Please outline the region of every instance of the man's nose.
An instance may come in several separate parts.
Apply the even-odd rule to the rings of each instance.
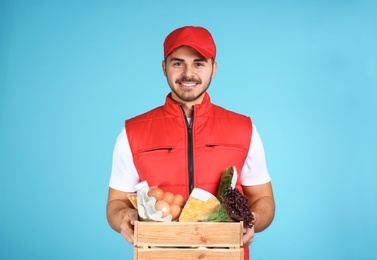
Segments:
[[[183,73],[184,75],[185,76],[189,78],[190,77],[194,74],[193,69],[191,66],[185,66]]]

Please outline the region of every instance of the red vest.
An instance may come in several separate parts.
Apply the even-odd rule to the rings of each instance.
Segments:
[[[168,95],[165,104],[146,113],[130,119],[126,121],[125,126],[135,165],[141,181],[146,180],[150,187],[157,186],[163,190],[182,195],[187,199],[193,187],[201,188],[216,195],[221,173],[230,166],[236,166],[237,172],[240,174],[248,153],[252,132],[252,123],[250,118],[224,109],[211,103],[209,95],[206,93],[202,103],[194,106],[192,125],[188,126],[183,108]],[[237,187],[242,193],[240,178],[238,178]],[[245,259],[248,259],[248,248],[245,247]]]
[[[240,173],[248,153],[252,131],[252,124],[250,118],[224,109],[211,103],[207,92],[202,103],[194,106],[193,118],[191,127],[187,124],[183,108],[168,95],[165,104],[150,111],[126,121],[126,129],[135,165],[140,177],[140,181],[147,180],[150,187],[158,186],[165,191],[182,194],[187,199],[193,187],[201,188],[216,195],[217,189],[222,171],[231,166],[236,166],[238,174]],[[237,186],[242,193],[240,178],[238,178]]]

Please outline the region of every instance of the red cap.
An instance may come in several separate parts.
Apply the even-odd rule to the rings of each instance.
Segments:
[[[211,58],[216,59],[216,47],[212,36],[208,30],[202,27],[190,26],[186,26],[177,29],[170,33],[166,38],[164,44],[164,59],[175,49],[181,46],[189,46],[193,48],[201,54],[204,58],[209,59]]]

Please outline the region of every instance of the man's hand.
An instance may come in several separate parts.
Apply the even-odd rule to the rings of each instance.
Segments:
[[[261,232],[269,226],[273,220],[275,212],[275,205],[271,182],[260,185],[252,186],[243,186],[243,190],[245,195],[248,199],[249,205],[251,211],[254,216],[254,232]]]
[[[122,220],[120,228],[121,229],[120,232],[123,237],[131,244],[135,243],[134,242],[134,223],[137,219],[138,221],[138,214],[136,209],[128,208],[127,208],[122,218]]]
[[[243,244],[244,246],[248,246],[252,244],[254,237],[255,232],[254,230],[254,226],[251,228],[244,228],[243,231]]]
[[[130,244],[134,244],[134,224],[137,219],[138,221],[138,213],[136,209],[132,205],[128,197],[129,192],[124,192],[109,188],[108,202],[106,210],[107,214],[107,218],[110,225],[113,229],[121,234]]]

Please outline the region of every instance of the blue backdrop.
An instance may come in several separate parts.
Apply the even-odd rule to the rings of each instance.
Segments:
[[[3,0],[0,4],[0,188],[1,205],[0,224],[0,259],[132,259],[133,247],[107,225],[105,211],[113,145],[126,119],[162,104],[169,90],[161,69],[163,39],[171,30],[184,25],[202,25],[211,31],[217,44],[219,69],[209,91],[214,103],[252,117],[264,142],[268,166],[273,182],[277,208],[275,220],[269,229],[257,235],[251,249],[251,259],[377,259],[377,151],[377,1],[369,1],[221,1],[83,1]]]

